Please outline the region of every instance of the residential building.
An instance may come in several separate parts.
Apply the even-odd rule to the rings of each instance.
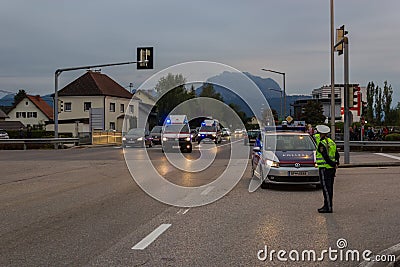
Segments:
[[[138,127],[138,123],[139,105],[141,100],[135,97],[128,91],[108,76],[99,72],[87,71],[87,72],[66,86],[58,92],[60,111],[58,115],[60,133],[72,133],[76,136],[79,133],[86,133],[96,129],[101,130],[114,131],[123,131],[125,132],[131,128]]]
[[[8,113],[8,118],[4,119],[7,121],[19,121],[26,127],[42,128],[53,121],[53,108],[48,105],[46,101],[42,99],[39,95],[34,96],[30,95],[27,95],[17,103],[14,104],[14,105]]]
[[[8,118],[7,114],[2,110],[0,108],[0,121],[5,121],[6,118]]]

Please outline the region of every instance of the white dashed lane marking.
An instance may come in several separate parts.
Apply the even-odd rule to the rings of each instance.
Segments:
[[[211,186],[207,187],[203,192],[202,190],[201,195],[207,195],[214,187],[215,186]]]
[[[162,224],[152,232],[138,243],[134,246],[131,248],[134,250],[142,250],[144,249],[157,239],[160,235],[168,229],[172,224]]]

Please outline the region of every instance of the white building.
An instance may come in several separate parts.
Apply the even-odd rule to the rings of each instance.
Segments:
[[[139,105],[141,101],[133,96],[130,92],[106,75],[98,72],[89,71],[60,90],[58,94],[61,108],[58,116],[59,122],[59,133],[81,133],[90,132],[95,129],[102,130],[108,130],[125,131],[138,126]],[[127,123],[123,126],[125,117]],[[52,125],[50,130],[54,129]]]
[[[353,105],[350,109],[352,116],[352,122],[359,122],[361,117],[362,112],[362,108],[363,102],[366,102],[366,87],[360,87],[359,84],[349,84],[350,88],[351,87],[357,88],[354,90]],[[330,119],[331,101],[331,85],[325,85],[320,88],[315,89],[312,91],[312,95],[313,99],[318,99],[319,102],[322,103],[325,116]],[[336,101],[335,110],[335,118],[341,118],[342,123],[344,120],[344,84],[335,84],[335,97]],[[338,104],[338,99],[340,99],[340,107]]]
[[[14,105],[8,113],[8,118],[5,118],[6,121],[19,121],[26,127],[38,127],[40,128],[51,122],[53,119],[53,108],[45,101],[38,95],[34,96],[28,94],[27,96]]]

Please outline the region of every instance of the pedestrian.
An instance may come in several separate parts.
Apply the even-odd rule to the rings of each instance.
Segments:
[[[334,179],[336,174],[336,170],[339,165],[339,154],[337,150],[335,142],[330,138],[326,135],[331,131],[329,127],[325,125],[318,125],[316,129],[318,133],[314,135],[315,140],[317,145],[316,158],[316,162],[318,166],[320,180],[323,192],[324,204],[322,208],[318,209],[318,213],[333,213],[333,189]]]

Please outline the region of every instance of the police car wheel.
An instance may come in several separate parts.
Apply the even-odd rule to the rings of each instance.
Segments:
[[[267,189],[270,188],[270,184],[269,184],[264,181],[263,181],[260,187],[263,189]]]

